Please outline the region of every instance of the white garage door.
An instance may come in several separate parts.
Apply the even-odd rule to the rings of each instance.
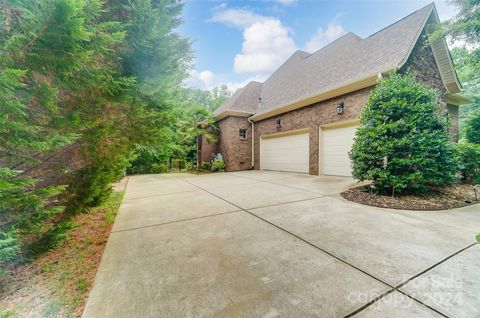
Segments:
[[[309,169],[309,134],[306,133],[270,138],[262,138],[260,148],[261,169],[270,170],[286,171],[308,173]]]
[[[351,176],[351,163],[348,154],[352,146],[357,125],[339,128],[323,129],[320,135],[322,139],[321,141],[322,147],[321,147],[323,170],[323,174],[327,175],[346,176]]]

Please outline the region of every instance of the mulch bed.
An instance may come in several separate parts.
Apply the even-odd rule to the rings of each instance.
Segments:
[[[475,194],[472,185],[468,184],[456,184],[444,188],[435,190],[427,194],[419,194],[397,195],[393,197],[389,195],[382,195],[372,192],[370,185],[363,185],[349,189],[341,193],[341,196],[347,200],[366,205],[385,208],[408,210],[443,210],[456,208],[466,206],[473,204],[480,203],[480,193],[477,189],[477,200]]]

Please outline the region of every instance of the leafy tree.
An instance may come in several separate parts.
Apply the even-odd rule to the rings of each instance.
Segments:
[[[210,107],[209,107],[212,112],[214,111],[230,98],[232,94],[230,90],[229,92],[227,85],[221,85],[223,86],[213,88],[211,92],[212,99],[211,100]]]
[[[442,186],[453,180],[455,168],[453,157],[453,150],[449,141],[445,116],[440,116],[440,105],[437,104],[435,91],[425,85],[418,83],[412,75],[393,74],[381,83],[370,93],[368,103],[360,117],[360,123],[350,155],[353,165],[352,175],[360,181],[371,180],[379,192],[393,194],[415,191],[428,191],[431,186]]]
[[[467,142],[476,144],[480,144],[480,111],[478,111],[470,115],[470,117],[466,120],[465,127],[465,135]]]
[[[480,183],[480,145],[466,142],[460,142],[455,145],[456,149],[456,157],[458,164],[459,169],[462,175],[464,181],[476,184]]]
[[[455,40],[462,40],[471,45],[478,45],[480,42],[480,24],[478,23],[480,19],[480,4],[479,0],[451,0],[450,2],[459,9],[459,11],[455,18],[447,21],[443,23],[443,33]]]
[[[463,127],[465,119],[473,112],[480,111],[480,2],[477,0],[452,0],[451,3],[458,8],[458,13],[454,18],[443,23],[440,29],[436,31],[436,36],[446,36],[449,41],[453,43],[463,43],[464,48],[456,48],[452,49],[452,55],[458,76],[464,88],[462,93],[473,101],[471,104],[460,107],[460,126]]]
[[[459,109],[459,125],[460,123],[462,137],[464,137],[466,121],[472,114],[480,111],[480,55],[480,50],[471,51],[465,48],[455,48],[451,50],[452,56],[459,79],[463,87],[462,94],[472,100],[472,103],[466,105],[462,105]]]
[[[170,165],[174,159],[178,159],[185,160],[189,162],[195,162],[197,154],[197,140],[201,135],[205,135],[209,141],[215,141],[217,140],[215,121],[209,108],[212,96],[210,92],[191,88],[187,89],[178,90],[170,102],[172,102],[170,114],[175,115],[170,118],[168,126],[163,129],[163,138],[159,139],[161,142],[148,146],[142,145],[138,147],[128,169],[128,173],[148,173],[156,170],[152,167],[162,163]]]

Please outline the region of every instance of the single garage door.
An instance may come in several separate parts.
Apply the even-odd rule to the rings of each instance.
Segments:
[[[344,176],[351,176],[351,163],[348,154],[351,149],[357,125],[343,127],[326,129],[322,129],[320,136],[323,139],[320,141],[322,145],[321,150],[322,156],[323,174],[327,175]]]
[[[261,169],[307,173],[309,172],[309,133],[301,133],[299,134],[267,138],[262,138],[260,148]]]

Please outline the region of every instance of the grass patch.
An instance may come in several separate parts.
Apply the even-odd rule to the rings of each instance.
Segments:
[[[21,317],[33,312],[38,313],[40,317],[77,317],[81,315],[86,300],[91,287],[106,243],[123,197],[123,193],[114,191],[106,202],[100,206],[92,209],[88,213],[75,216],[62,231],[61,239],[55,247],[26,264],[18,268],[15,274],[9,277],[9,289],[0,296],[0,307],[5,309],[0,312],[0,318],[7,317]]]

